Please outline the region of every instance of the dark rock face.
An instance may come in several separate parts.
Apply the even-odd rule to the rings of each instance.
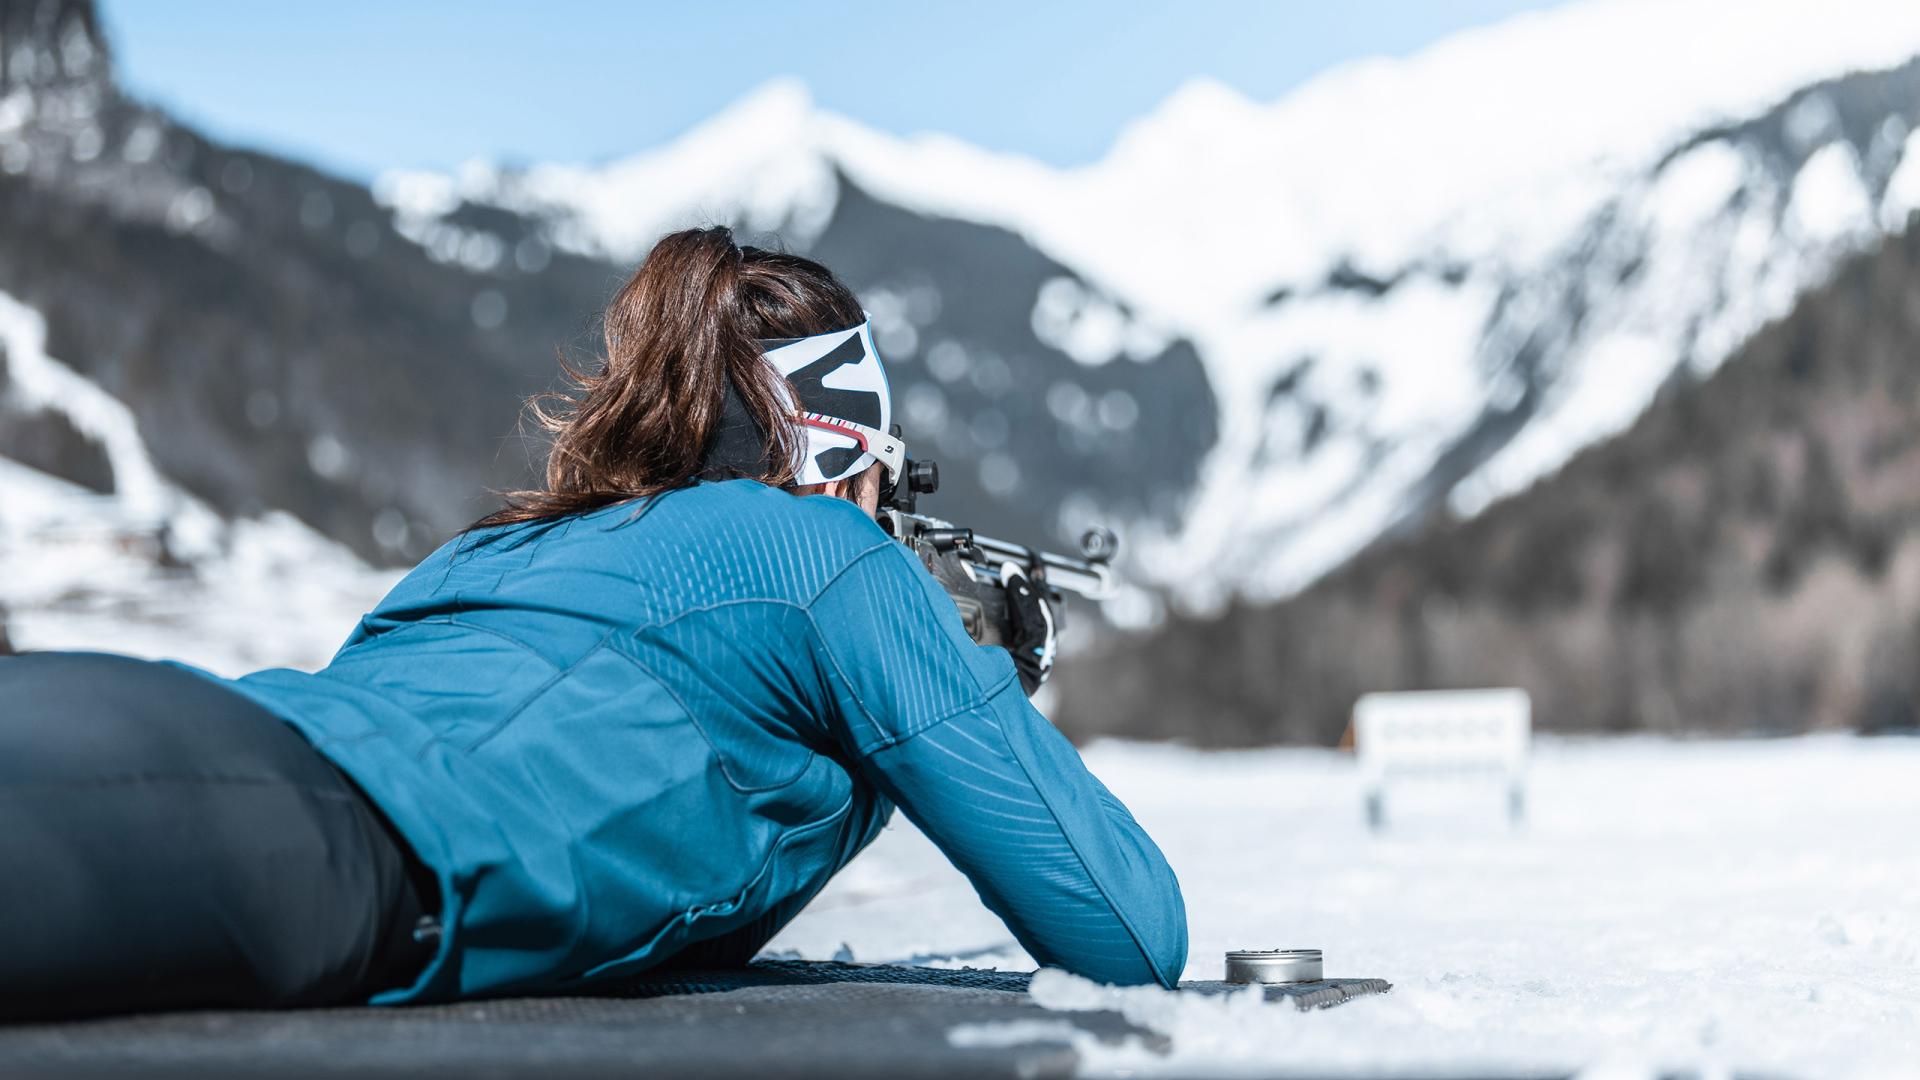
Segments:
[[[45,472],[60,476],[95,492],[110,493],[114,490],[113,470],[103,447],[73,427],[67,418],[57,413],[41,411],[16,415],[0,407],[0,455]]]
[[[928,310],[915,326],[916,348],[886,351],[895,399],[914,456],[934,458],[942,463],[942,490],[926,502],[931,510],[994,534],[1056,544],[1071,539],[1060,514],[1064,499],[1082,500],[1119,519],[1174,516],[1197,480],[1199,463],[1217,439],[1218,409],[1199,358],[1188,342],[1176,341],[1144,360],[1120,356],[1097,366],[1084,365],[1037,338],[1032,323],[1036,298],[1049,282],[1078,279],[1010,231],[922,216],[873,199],[843,178],[833,218],[808,253],[835,269],[864,299],[882,294]]]
[[[63,477],[97,492],[108,493],[113,490],[112,466],[102,446],[76,429],[65,414],[38,408],[31,408],[10,398],[6,348],[0,344],[0,455],[52,474]]]
[[[390,560],[414,554],[485,510],[485,488],[520,485],[528,473],[527,459],[504,452],[499,442],[512,428],[520,397],[546,386],[560,318],[526,314],[514,328],[482,334],[468,316],[475,297],[491,288],[512,304],[540,286],[447,270],[393,233],[365,191],[259,155],[221,151],[179,128],[165,132],[185,170],[156,182],[176,189],[171,205],[199,205],[237,162],[250,178],[243,196],[216,202],[217,248],[198,233],[67,198],[59,188],[0,177],[0,220],[8,221],[8,240],[0,249],[0,288],[47,317],[49,352],[128,405],[160,470],[230,515],[283,508],[372,557]],[[383,511],[401,514],[417,538],[396,551],[377,547],[368,524]],[[317,237],[300,226],[297,207],[325,199],[343,224]],[[357,227],[374,238],[365,258],[349,253],[344,236]],[[583,325],[598,293],[587,293],[574,303],[574,323]],[[122,117],[129,126],[153,117],[133,109]],[[51,470],[78,479],[70,466]]]
[[[8,43],[0,87],[31,81],[35,111],[0,150],[0,289],[47,318],[49,353],[128,405],[160,472],[228,515],[283,508],[377,562],[406,563],[497,504],[491,492],[538,483],[545,443],[515,433],[523,398],[558,386],[556,351],[588,364],[597,348],[596,314],[627,268],[560,252],[546,242],[546,224],[496,207],[464,205],[444,220],[505,253],[478,261],[406,239],[367,189],[270,155],[220,146],[115,90],[94,6],[78,0],[0,0],[0,39]],[[1155,358],[1085,368],[1037,341],[1030,323],[1037,287],[1067,273],[1008,232],[911,215],[845,186],[838,210],[814,251],[861,290],[934,290],[939,313],[922,336],[964,348],[937,380],[903,354],[899,393],[944,422],[909,436],[916,451],[945,459],[947,487],[932,508],[946,516],[1039,541],[1059,541],[1059,507],[1073,497],[1115,515],[1174,513],[1215,436],[1213,395],[1190,347],[1176,342]],[[48,418],[9,422],[0,452],[103,491],[112,483],[97,448]]]
[[[110,77],[111,58],[93,0],[6,0],[0,7],[0,72],[0,93],[16,87],[59,89],[86,85],[103,86]]]
[[[1076,734],[1175,735],[1206,744],[1334,743],[1358,694],[1371,690],[1515,685],[1531,692],[1537,725],[1554,730],[1787,733],[1830,728],[1903,729],[1920,710],[1920,367],[1920,228],[1853,261],[1705,380],[1675,382],[1627,432],[1584,451],[1556,474],[1467,521],[1441,519],[1371,549],[1306,592],[1277,605],[1236,605],[1214,618],[1183,618],[1062,667],[1063,726]]]
[[[165,475],[227,514],[285,509],[377,561],[405,561],[491,507],[487,488],[519,486],[529,478],[529,456],[506,446],[521,398],[551,382],[554,345],[571,343],[605,295],[611,268],[564,257],[548,258],[541,274],[480,273],[440,264],[398,234],[366,189],[271,156],[222,147],[117,93],[90,3],[0,2],[9,58],[42,57],[8,69],[8,81],[34,78],[33,113],[0,150],[0,289],[46,317],[48,353],[128,405],[155,463]],[[98,454],[37,420],[39,434],[11,421],[0,449],[65,478],[101,488]],[[483,330],[474,318],[476,302],[505,308],[496,326]],[[388,544],[376,542],[371,523],[384,514]]]

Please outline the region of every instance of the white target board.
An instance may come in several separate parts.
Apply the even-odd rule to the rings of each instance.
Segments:
[[[1384,825],[1387,786],[1397,777],[1482,773],[1500,777],[1507,785],[1509,817],[1517,823],[1524,816],[1526,764],[1531,742],[1531,703],[1524,689],[1506,689],[1377,693],[1362,695],[1354,709],[1354,735],[1369,823],[1377,829]]]

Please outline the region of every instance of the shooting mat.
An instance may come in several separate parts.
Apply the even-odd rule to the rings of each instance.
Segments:
[[[740,1077],[821,1076],[909,1078],[955,1075],[991,1077],[1065,1077],[1073,1074],[1077,1058],[1065,1039],[1004,1046],[953,1046],[946,1035],[958,1025],[1037,1020],[1070,1026],[1103,1041],[1138,1038],[1149,1047],[1165,1045],[1160,1036],[1133,1026],[1115,1012],[1048,1012],[1027,997],[1028,973],[774,960],[731,971],[652,973],[592,996],[514,998],[436,1006],[158,1014],[46,1024],[0,1026],[0,1076],[81,1077],[128,1075],[201,1078],[318,1076],[501,1077]],[[1327,981],[1266,988],[1269,1000],[1291,999],[1303,1009],[1325,1007],[1391,988],[1381,979]],[[1230,989],[1221,982],[1183,983],[1182,991],[1211,994]]]

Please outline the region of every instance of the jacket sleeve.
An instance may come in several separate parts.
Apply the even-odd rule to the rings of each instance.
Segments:
[[[1176,985],[1185,964],[1188,934],[1178,882],[1161,853],[1120,801],[1090,774],[1072,745],[1027,701],[1007,652],[972,643],[951,600],[903,545],[889,541],[868,551],[825,587],[810,605],[820,663],[835,700],[837,736],[862,770],[967,876],[982,899],[1037,961],[1106,983]]]

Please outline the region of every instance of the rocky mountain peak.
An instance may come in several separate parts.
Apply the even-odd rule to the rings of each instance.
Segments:
[[[8,94],[21,87],[57,89],[104,85],[111,78],[111,51],[103,34],[98,11],[92,0],[0,0],[0,93]]]

